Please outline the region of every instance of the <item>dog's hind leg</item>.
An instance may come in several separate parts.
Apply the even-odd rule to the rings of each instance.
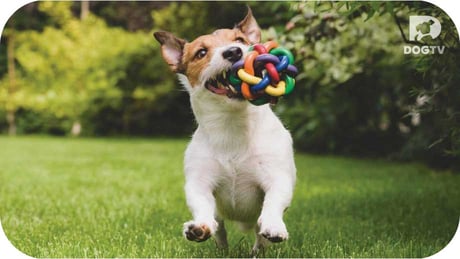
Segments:
[[[263,254],[266,247],[270,245],[270,242],[260,234],[259,235],[260,229],[261,228],[257,225],[255,228],[255,234],[256,236],[255,243],[252,249],[251,256],[255,257],[259,255],[261,253]]]
[[[227,249],[228,247],[227,234],[224,223],[224,220],[223,220],[218,217],[216,219],[218,226],[214,236],[217,246],[220,249]]]

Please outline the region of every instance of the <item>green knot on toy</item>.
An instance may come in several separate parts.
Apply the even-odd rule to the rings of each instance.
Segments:
[[[294,61],[294,57],[290,51],[284,48],[278,47],[277,43],[273,41],[269,41],[263,44],[256,44],[250,47],[248,55],[244,59],[234,63],[229,72],[228,79],[233,88],[246,99],[255,105],[262,105],[268,103],[276,104],[279,97],[289,94],[293,91],[295,84],[295,77],[298,72],[297,68],[293,65]]]

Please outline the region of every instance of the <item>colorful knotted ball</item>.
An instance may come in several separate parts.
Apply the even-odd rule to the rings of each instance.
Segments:
[[[262,105],[268,103],[276,103],[279,97],[289,94],[294,89],[295,83],[294,77],[298,74],[297,68],[293,65],[294,61],[294,57],[290,51],[284,48],[278,47],[277,43],[273,41],[269,41],[263,44],[256,44],[250,47],[249,52],[245,58],[235,63],[229,72],[228,78],[230,83],[237,92],[242,94],[243,97],[255,105]]]

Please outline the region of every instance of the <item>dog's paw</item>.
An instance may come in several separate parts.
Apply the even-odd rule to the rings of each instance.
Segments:
[[[184,225],[183,233],[186,238],[191,241],[201,242],[205,241],[210,238],[213,232],[209,226],[203,223],[198,223],[191,221],[190,222],[186,222]]]
[[[260,229],[259,234],[268,240],[275,243],[280,242],[287,240],[289,235],[288,234],[286,227],[283,221],[282,220],[276,221],[272,219],[264,220],[263,218],[259,218],[258,222],[259,228]]]

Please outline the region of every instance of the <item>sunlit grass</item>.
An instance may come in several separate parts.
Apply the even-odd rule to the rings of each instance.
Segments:
[[[0,219],[7,236],[19,250],[36,257],[248,257],[254,236],[239,232],[234,225],[228,223],[230,250],[219,251],[211,240],[200,244],[187,241],[181,236],[182,224],[191,218],[184,200],[182,162],[187,140],[137,139],[79,139],[35,137],[0,138]],[[442,249],[450,240],[455,231],[460,213],[460,175],[447,172],[435,172],[419,164],[403,164],[380,161],[297,154],[298,180],[294,200],[285,217],[291,237],[287,242],[275,245],[265,252],[264,257],[425,257]]]

